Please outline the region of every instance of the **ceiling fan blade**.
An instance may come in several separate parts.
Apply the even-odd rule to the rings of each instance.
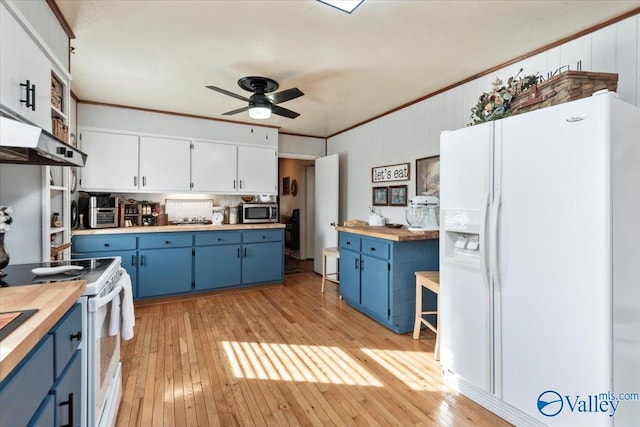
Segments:
[[[267,95],[268,98],[272,100],[273,104],[277,104],[285,102],[299,97],[305,95],[302,91],[297,88],[292,88],[272,94]]]
[[[272,113],[278,115],[289,118],[294,119],[300,115],[300,114],[293,111],[276,105],[272,105],[271,108]]]
[[[240,100],[248,102],[250,100],[249,99],[245,97],[226,90],[215,86],[204,86],[215,91],[222,93]]]
[[[243,112],[248,110],[248,106],[246,107],[244,107],[234,110],[223,113],[223,115],[232,115]]]

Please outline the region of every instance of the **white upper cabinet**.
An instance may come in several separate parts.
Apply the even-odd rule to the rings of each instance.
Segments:
[[[235,186],[237,181],[237,147],[233,144],[222,144],[198,141],[194,141],[192,152],[192,190],[200,192],[232,193],[236,192]]]
[[[51,94],[50,90],[51,80],[51,64],[46,56],[7,9],[0,3],[0,103],[13,110],[35,124],[51,132],[51,120],[50,116]]]
[[[81,169],[80,187],[84,190],[105,190],[134,191],[138,189],[138,147],[139,137],[134,135],[88,131],[81,132],[81,150],[87,154],[87,161],[85,167]]]
[[[270,148],[247,146],[238,146],[238,192],[252,194],[277,194],[277,150]]]
[[[140,141],[140,163],[138,188],[142,191],[189,191],[190,187],[190,141],[184,140],[141,136]]]

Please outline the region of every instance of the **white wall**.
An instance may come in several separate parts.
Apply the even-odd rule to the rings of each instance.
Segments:
[[[411,162],[411,181],[392,182],[388,185],[408,185],[408,197],[415,196],[415,159],[439,154],[439,136],[442,131],[460,128],[468,124],[472,107],[477,101],[479,95],[490,90],[492,81],[497,77],[505,81],[522,67],[524,75],[539,73],[544,76],[562,66],[569,65],[573,70],[580,59],[583,71],[611,72],[619,73],[618,90],[620,98],[634,105],[640,105],[640,14],[531,57],[492,73],[328,139],[327,144],[327,154],[340,153],[340,222],[349,219],[366,219],[371,201],[371,167]],[[382,207],[380,212],[392,222],[406,224],[403,207]]]
[[[325,155],[326,149],[326,140],[322,138],[294,135],[284,134],[279,134],[279,157],[282,158],[307,159],[314,159]]]

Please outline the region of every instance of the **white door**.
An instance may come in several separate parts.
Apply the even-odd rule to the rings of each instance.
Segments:
[[[140,137],[140,176],[141,182],[139,186],[140,190],[155,191],[190,191],[190,140],[148,137]]]
[[[237,145],[213,143],[198,141],[193,142],[194,147],[191,154],[193,191],[222,192],[232,193],[236,192],[235,184],[237,177]]]
[[[334,227],[338,225],[339,215],[339,154],[333,154],[328,156],[315,159],[315,219],[314,272],[322,274],[322,249],[326,247],[333,247],[338,245],[338,234]],[[337,266],[334,259],[330,259],[327,266],[329,272],[336,271]]]
[[[277,194],[278,168],[277,150],[273,148],[269,148],[246,146],[238,146],[238,186],[237,191],[242,193],[257,194]]]
[[[131,190],[138,190],[138,136],[121,134],[90,131],[81,132],[81,150],[88,155],[85,167],[81,169],[81,177],[80,186],[82,190],[116,190],[120,191]]]

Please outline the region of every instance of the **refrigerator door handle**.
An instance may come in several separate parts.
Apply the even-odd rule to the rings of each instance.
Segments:
[[[489,206],[489,192],[487,191],[484,198],[484,204],[481,217],[480,242],[480,255],[482,275],[484,283],[487,289],[491,288],[490,287],[490,282],[488,269],[487,262],[486,245],[487,233],[487,218]]]
[[[496,291],[501,291],[501,284],[498,255],[498,226],[501,203],[501,191],[496,192],[494,207],[492,211],[490,253],[490,265],[491,267],[493,280]]]

